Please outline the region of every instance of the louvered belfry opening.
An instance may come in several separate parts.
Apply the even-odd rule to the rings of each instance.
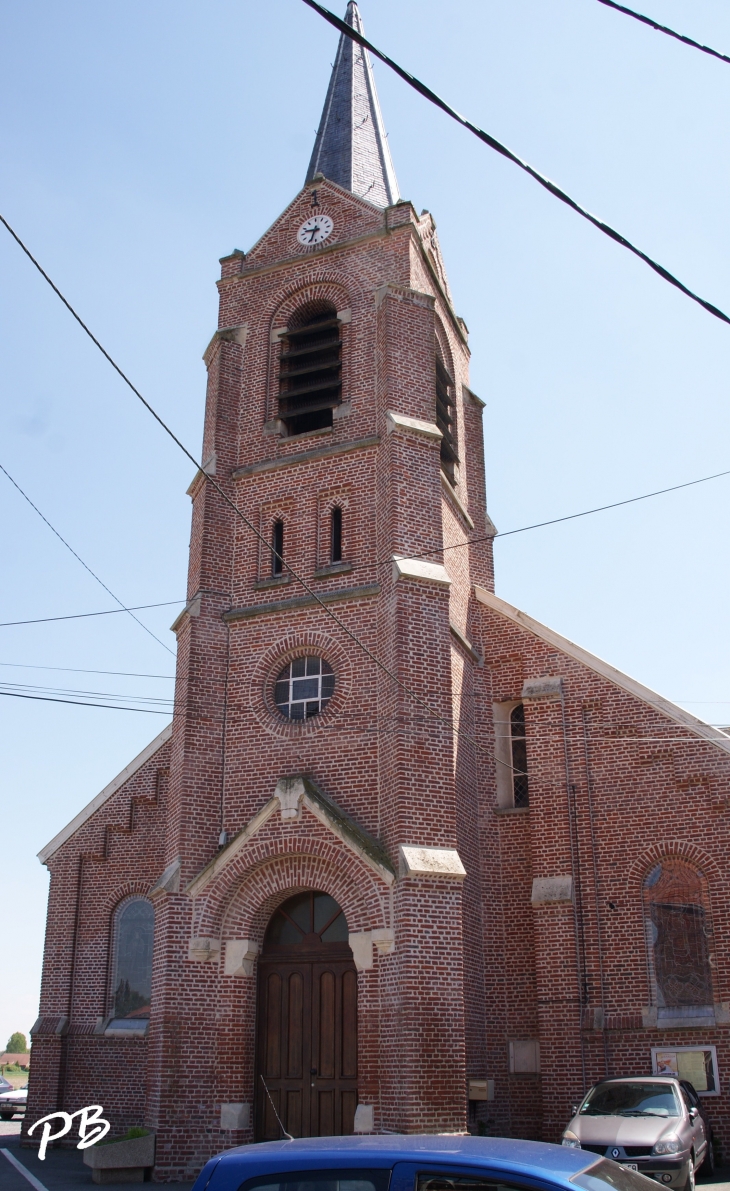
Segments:
[[[288,435],[300,434],[331,426],[333,422],[333,409],[341,403],[342,382],[340,325],[334,305],[322,302],[310,304],[294,316],[282,340],[280,363],[279,418],[286,424]]]
[[[453,397],[454,381],[440,357],[436,355],[436,423],[442,434],[440,452],[442,468],[453,484],[456,479],[456,469],[458,462],[455,437],[454,401]]]

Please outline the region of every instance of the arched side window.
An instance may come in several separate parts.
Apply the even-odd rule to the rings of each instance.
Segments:
[[[511,808],[525,809],[529,807],[529,787],[526,731],[524,705],[519,699],[492,704],[495,740],[497,803],[498,807],[505,810]]]
[[[112,1010],[114,1019],[147,1019],[150,1015],[152,976],[152,957],[154,922],[154,908],[146,898],[136,897],[124,901],[116,912],[113,937]]]
[[[281,340],[279,403],[279,416],[290,436],[333,426],[333,410],[342,401],[342,377],[340,323],[333,304],[320,301],[311,303],[296,312]]]
[[[454,381],[441,357],[437,351],[435,363],[436,413],[436,423],[442,434],[440,449],[441,466],[451,482],[456,483],[456,469],[458,465],[458,457],[456,446],[455,405],[453,396]]]
[[[343,511],[341,507],[336,506],[331,509],[330,542],[330,562],[334,564],[342,561],[343,555],[343,539],[342,535],[343,527]]]
[[[519,702],[510,713],[511,750],[512,768],[513,800],[515,807],[525,807],[529,805],[529,796],[524,705]]]
[[[711,962],[711,940],[712,934],[706,880],[702,871],[676,857],[667,857],[651,869],[643,882],[643,897],[650,977],[658,1021],[712,1017],[714,999]]]
[[[284,531],[284,522],[280,518],[273,522],[272,531],[272,565],[271,569],[273,578],[283,573]]]

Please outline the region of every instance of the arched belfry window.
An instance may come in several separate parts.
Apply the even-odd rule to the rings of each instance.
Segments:
[[[455,404],[453,395],[454,391],[454,380],[439,353],[437,352],[435,362],[436,412],[436,423],[442,434],[440,449],[441,466],[451,482],[455,484],[458,459],[456,447]]]
[[[279,403],[279,416],[290,436],[333,426],[333,409],[341,403],[342,379],[340,326],[335,307],[329,302],[310,303],[295,313],[281,339]]]
[[[124,901],[116,912],[113,935],[112,1010],[114,1019],[147,1019],[150,1015],[152,976],[152,957],[154,922],[154,908],[146,898],[136,897]]]
[[[711,963],[711,925],[705,877],[701,870],[675,857],[667,857],[653,867],[643,881],[643,899],[650,974],[658,1020],[687,1019],[712,1016],[714,999]]]

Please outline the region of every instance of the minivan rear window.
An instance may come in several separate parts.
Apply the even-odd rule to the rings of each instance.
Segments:
[[[319,1169],[291,1172],[278,1172],[253,1178],[241,1184],[239,1191],[388,1191],[391,1172],[390,1168],[356,1168],[352,1169]]]

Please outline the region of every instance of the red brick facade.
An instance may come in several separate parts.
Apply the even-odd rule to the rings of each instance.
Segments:
[[[729,1146],[730,1016],[729,895],[725,858],[730,804],[730,738],[686,715],[496,599],[485,491],[480,400],[469,391],[467,329],[453,311],[431,217],[402,202],[383,210],[317,177],[250,252],[222,260],[219,331],[209,346],[203,464],[265,540],[233,513],[201,472],[194,481],[187,611],[179,618],[176,706],[172,729],[129,775],[42,854],[52,873],[40,1017],[34,1035],[28,1123],[54,1109],[102,1103],[115,1131],[143,1123],[157,1131],[157,1180],[189,1178],[215,1150],[254,1139],[243,1109],[233,1130],[222,1106],[238,1110],[255,1101],[256,957],[272,912],[296,891],[317,888],[343,908],[358,969],[358,1101],[372,1108],[374,1131],[487,1131],[556,1141],[586,1083],[605,1074],[650,1071],[652,1046],[716,1045],[721,1095],[708,1100],[718,1136]],[[704,1024],[664,1024],[649,963],[642,891],[648,872],[677,856],[703,874],[713,989]],[[280,334],[308,302],[336,309],[342,342],[342,393],[330,427],[286,438],[277,416]],[[151,1016],[146,1036],[109,1035],[115,908],[133,894],[151,898],[155,914]],[[291,658],[322,656],[335,672],[335,692],[324,712],[302,723],[284,719],[274,703],[274,680]],[[451,376],[459,463],[454,486],[441,474],[434,373],[437,352]],[[511,806],[503,711],[524,702],[530,806]],[[335,227],[321,248],[304,249],[296,235],[316,202]],[[323,609],[289,572],[272,577],[269,544],[275,520],[284,521],[284,560],[326,604]],[[343,510],[342,561],[329,565],[329,516],[334,504]],[[468,1103],[472,1080],[494,1080],[494,1099]]]

